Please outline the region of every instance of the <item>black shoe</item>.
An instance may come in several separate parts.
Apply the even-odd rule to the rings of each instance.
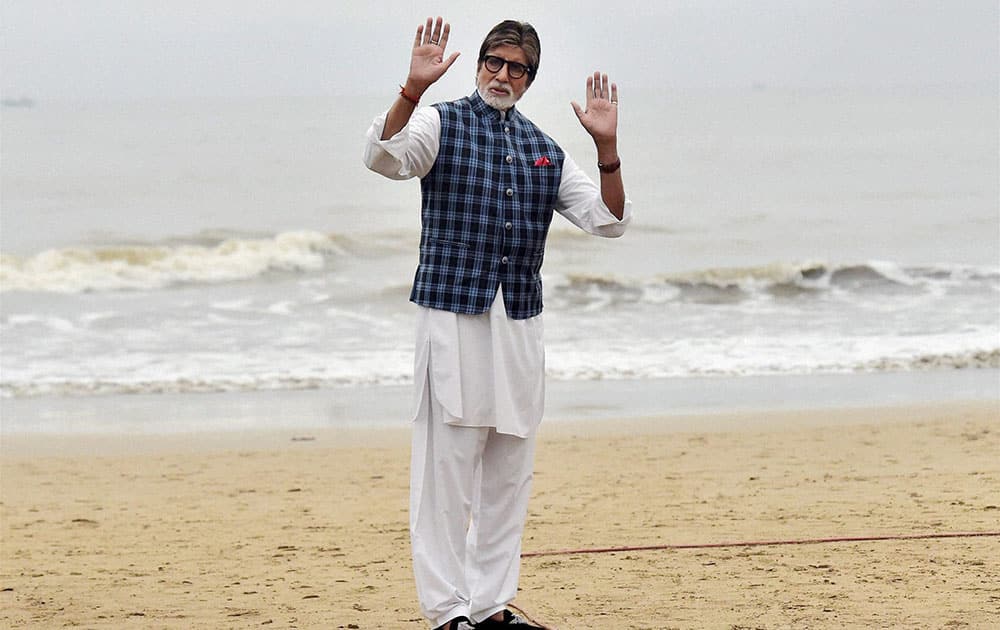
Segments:
[[[462,616],[450,620],[434,630],[472,630],[476,627],[472,623],[468,618]]]
[[[518,614],[506,609],[503,612],[503,620],[500,621],[489,618],[480,622],[474,626],[476,630],[546,630],[543,626],[536,625],[532,622]]]

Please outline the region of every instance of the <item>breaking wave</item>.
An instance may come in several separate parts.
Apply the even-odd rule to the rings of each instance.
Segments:
[[[873,261],[867,263],[835,265],[818,262],[796,263],[779,263],[755,267],[719,268],[661,275],[643,279],[577,274],[548,278],[557,298],[573,302],[601,300],[659,303],[677,300],[704,303],[735,303],[754,298],[790,298],[835,293],[878,295],[920,294],[924,293],[941,294],[951,290],[1000,291],[1000,269],[957,265],[905,267],[891,262]]]
[[[0,291],[27,291],[73,293],[92,291],[137,290],[156,289],[183,283],[216,283],[254,278],[273,271],[315,271],[323,268],[327,258],[342,253],[343,248],[337,237],[310,231],[292,231],[265,238],[227,238],[208,243],[170,244],[146,244],[94,247],[71,247],[47,250],[28,257],[0,255]]]

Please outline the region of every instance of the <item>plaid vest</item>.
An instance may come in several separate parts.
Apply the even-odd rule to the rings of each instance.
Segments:
[[[475,92],[468,98],[434,105],[441,118],[440,147],[434,166],[421,181],[422,198],[420,256],[410,299],[419,305],[464,314],[486,313],[500,285],[509,318],[526,319],[542,312],[542,282],[540,273],[546,238],[560,186],[564,154],[560,147],[513,107],[504,119]]]

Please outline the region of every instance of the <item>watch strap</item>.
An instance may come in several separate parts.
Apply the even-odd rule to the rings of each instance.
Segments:
[[[598,162],[598,168],[602,173],[606,173],[608,174],[613,173],[619,169],[621,165],[621,161],[618,157],[614,162],[609,164],[605,164],[601,162]]]

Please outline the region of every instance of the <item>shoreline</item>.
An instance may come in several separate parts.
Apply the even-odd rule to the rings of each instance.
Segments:
[[[271,452],[281,454],[304,451],[358,449],[410,449],[410,427],[406,424],[401,426],[355,426],[186,432],[166,433],[94,433],[86,434],[4,433],[0,445],[1,460],[12,463],[40,458],[60,458],[79,459],[160,455],[187,455],[205,457],[243,452]],[[622,435],[677,436],[742,433],[760,435],[792,430],[830,430],[848,427],[912,422],[912,418],[946,414],[991,417],[1000,425],[1000,401],[969,400],[932,403],[867,406],[836,406],[777,409],[710,411],[693,414],[670,414],[612,418],[597,418],[543,422],[539,430],[539,441],[573,438],[598,439]]]
[[[0,435],[4,440],[22,435],[116,435],[241,434],[273,431],[288,432],[338,428],[352,430],[406,428],[412,404],[412,385],[300,390],[244,391],[209,393],[130,394],[58,397],[0,398]],[[563,422],[634,418],[684,418],[761,410],[769,411],[932,404],[980,400],[1000,402],[1000,369],[976,369],[867,373],[583,381],[547,380],[544,426]],[[694,430],[702,423],[688,423]]]

